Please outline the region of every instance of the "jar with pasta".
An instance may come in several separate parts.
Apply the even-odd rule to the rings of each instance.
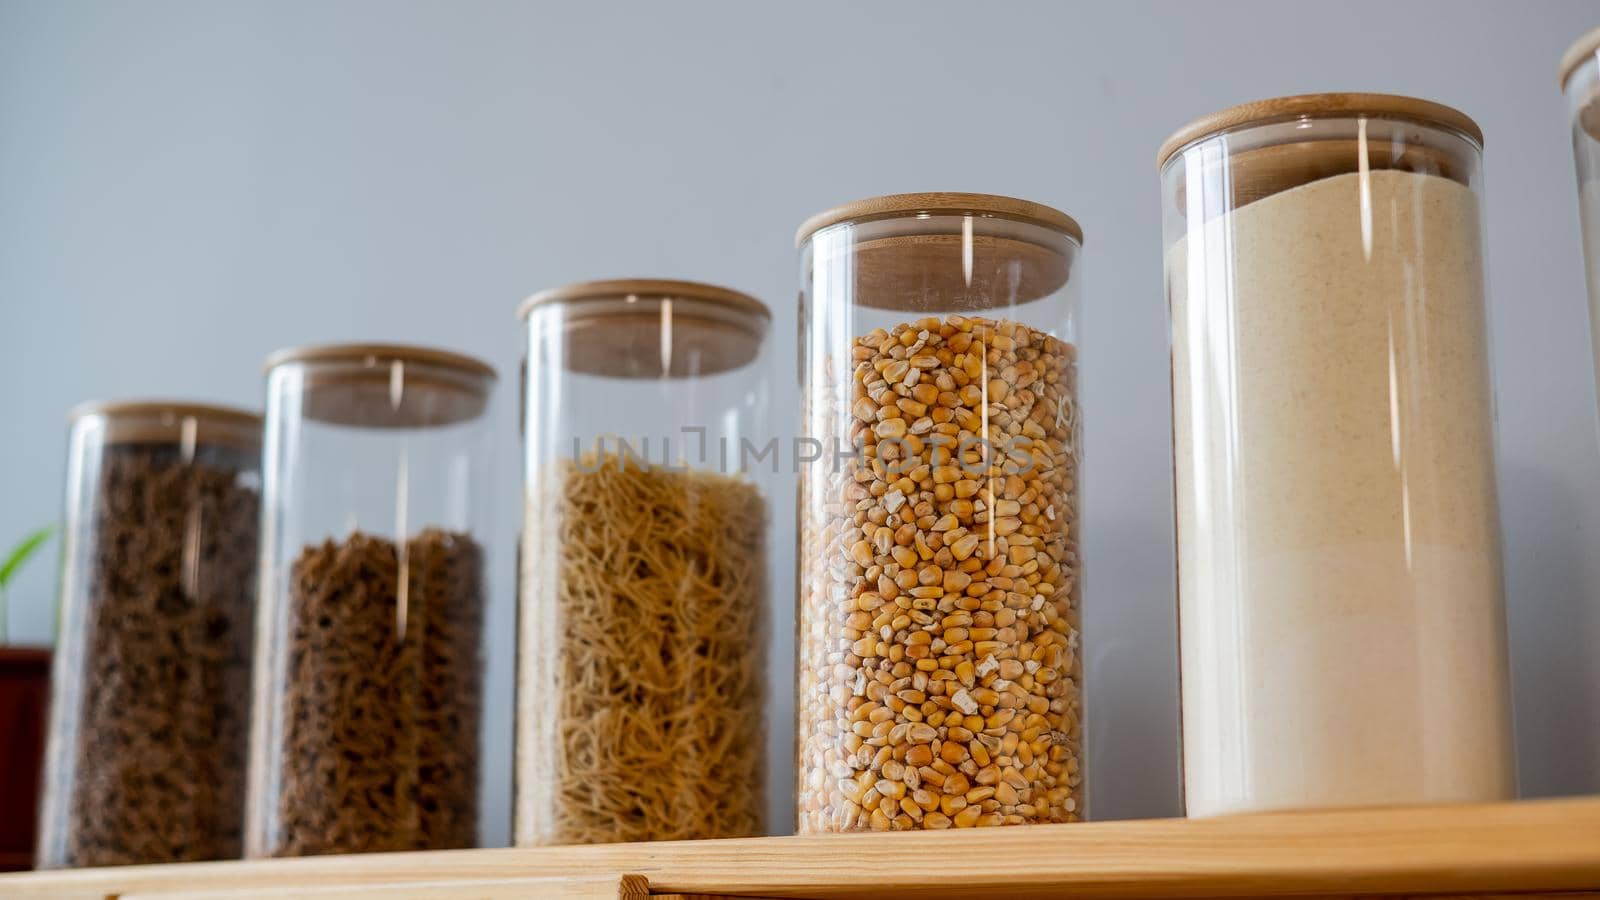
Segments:
[[[55,654],[37,860],[41,868],[165,863],[236,858],[241,850],[256,579],[262,421],[254,412],[183,402],[118,401],[84,404],[71,413],[60,595],[60,632]],[[13,806],[3,814],[24,817],[30,812]]]
[[[294,348],[268,358],[260,597],[246,851],[255,857],[466,848],[478,844],[483,641],[487,601],[482,530],[487,472],[486,411],[495,374],[487,364],[455,353],[415,347],[361,344]]]
[[[815,461],[802,467],[798,515],[797,815],[800,832],[888,831],[1074,822],[1085,816],[1079,499],[1081,450],[1077,381],[1077,272],[1082,233],[1072,217],[1034,202],[986,195],[924,192],[863,200],[820,213],[801,226],[803,436],[821,448]]]
[[[518,846],[733,837],[765,834],[767,793],[764,789],[768,491],[779,457],[767,430],[765,341],[770,313],[759,301],[729,289],[681,281],[615,280],[572,285],[535,294],[520,309],[526,325],[524,517],[520,556],[514,831]]]

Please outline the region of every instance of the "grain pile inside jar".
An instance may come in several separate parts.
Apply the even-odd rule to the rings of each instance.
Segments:
[[[480,547],[469,535],[428,528],[402,544],[363,532],[305,547],[293,565],[283,689],[278,803],[274,852],[282,856],[473,847],[477,838],[481,645],[485,601]]]
[[[51,866],[92,866],[237,858],[241,846],[259,498],[253,480],[254,456],[226,448],[201,446],[190,461],[174,445],[110,444],[103,452],[91,526],[95,550],[81,575],[85,596],[74,599],[85,618],[82,674],[57,687],[56,703],[71,705],[70,746],[52,746],[58,774],[71,780],[64,811],[47,810],[42,863]]]
[[[520,843],[585,843],[750,836],[764,833],[764,728],[762,718],[766,633],[765,504],[756,486],[734,475],[664,468],[609,454],[556,463],[529,502],[523,557],[523,668],[518,690],[518,773],[529,785],[517,815]]]
[[[822,418],[850,424],[848,434],[822,434],[825,445],[862,447],[862,463],[816,469],[825,485],[802,510],[802,545],[818,556],[802,562],[804,571],[822,574],[801,585],[799,659],[822,662],[799,668],[799,818],[801,831],[907,830],[1076,821],[1082,816],[1082,718],[1077,500],[1078,429],[1075,347],[1019,322],[954,315],[908,322],[857,337],[831,396],[849,405],[850,414]]]
[[[1470,188],[1449,178],[1397,169],[1320,178],[1194,225],[1168,252],[1166,265],[1173,316],[1174,416],[1186,802],[1191,815],[1317,806],[1499,800],[1513,794],[1500,551],[1478,202]],[[1190,335],[1203,322],[1207,338]]]

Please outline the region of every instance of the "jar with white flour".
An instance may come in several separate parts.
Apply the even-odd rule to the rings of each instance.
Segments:
[[[1171,316],[1174,456],[1186,806],[1191,816],[1266,810],[1502,800],[1515,791],[1480,212],[1482,132],[1464,113],[1426,101],[1382,95],[1326,94],[1269,100],[1227,109],[1181,128],[1161,149],[1165,269]]]

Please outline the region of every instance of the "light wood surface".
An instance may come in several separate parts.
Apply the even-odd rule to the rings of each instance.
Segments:
[[[1507,804],[1242,816],[1203,820],[1155,820],[893,834],[835,835],[552,848],[478,850],[100,869],[0,876],[0,897],[161,896],[162,892],[245,890],[263,897],[272,889],[539,878],[638,875],[657,893],[781,898],[946,898],[1226,898],[1302,896],[1347,897],[1379,893],[1448,895],[1600,890],[1600,797]]]
[[[1562,892],[1528,892],[1481,894],[1421,894],[1295,895],[1255,896],[1247,900],[1303,900],[1307,897],[1314,897],[1318,900],[1536,900],[1600,900],[1600,892]],[[648,896],[653,900],[782,900],[782,898],[754,898],[723,894],[665,894],[652,892]],[[1056,896],[1067,898],[1080,896],[1073,892],[1069,891]],[[1206,900],[1242,900],[1242,898],[1206,898]]]
[[[219,891],[197,886],[186,889],[122,894],[117,900],[295,900],[535,900],[636,900],[650,896],[647,880],[638,876],[622,875],[567,878],[552,877],[455,880],[404,884],[335,885],[307,885],[295,887],[253,888]]]
[[[741,897],[737,898],[723,894],[714,894],[652,893],[648,895],[655,900],[781,900],[781,898],[759,898]]]

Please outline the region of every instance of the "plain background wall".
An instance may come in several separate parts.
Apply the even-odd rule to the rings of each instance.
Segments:
[[[902,190],[969,190],[1029,197],[1069,210],[1086,228],[1086,542],[1092,798],[1096,818],[1170,815],[1180,811],[1167,343],[1154,151],[1162,138],[1190,118],[1245,99],[1322,90],[1375,90],[1430,97],[1465,109],[1486,131],[1487,227],[1521,788],[1529,796],[1600,791],[1600,470],[1571,156],[1555,64],[1568,44],[1600,21],[1600,3],[759,3],[77,2],[0,0],[0,469],[0,545],[59,517],[66,409],[85,398],[158,395],[258,405],[261,358],[283,344],[339,340],[419,341],[481,354],[500,368],[501,501],[492,538],[496,615],[509,624],[519,476],[516,448],[517,301],[538,288],[599,276],[644,275],[707,279],[755,293],[774,307],[775,410],[796,409],[793,228],[808,214],[847,199]],[[510,628],[500,628],[491,655],[490,842],[504,841],[509,784]],[[788,827],[791,596],[777,597],[774,808]],[[20,580],[13,631],[23,639],[50,639],[55,572],[41,561]],[[777,509],[778,584],[791,584],[792,510]]]

